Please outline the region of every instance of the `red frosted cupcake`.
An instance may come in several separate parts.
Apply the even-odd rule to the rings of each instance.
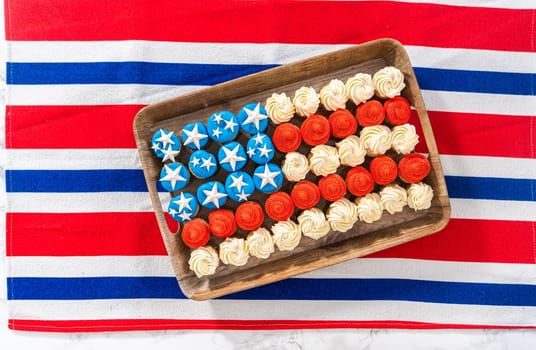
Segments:
[[[301,144],[302,138],[300,130],[297,126],[291,123],[284,123],[277,126],[273,132],[272,141],[277,150],[281,152],[286,153],[292,152],[298,149]]]
[[[372,176],[368,170],[362,166],[356,166],[349,170],[346,176],[346,183],[348,191],[352,194],[359,197],[364,196],[373,191],[375,182]]]
[[[380,185],[386,185],[392,182],[397,178],[398,174],[397,164],[391,157],[387,156],[379,156],[374,158],[371,162],[369,167],[371,175],[376,183]]]
[[[379,101],[371,100],[361,104],[357,107],[356,116],[357,120],[361,126],[365,127],[370,126],[381,125],[385,117],[385,111],[383,105]]]
[[[328,117],[329,124],[330,122],[331,135],[337,138],[344,138],[353,134],[357,131],[357,121],[355,117],[346,109],[338,109]]]
[[[301,129],[300,129],[302,138],[304,142],[311,146],[315,146],[319,145],[324,144],[329,140],[330,136],[330,124],[327,118],[317,114],[313,114],[302,122]]]
[[[264,213],[262,208],[259,203],[251,201],[246,202],[238,206],[235,213],[235,220],[238,226],[244,230],[251,231],[256,229],[260,227],[264,220]]]
[[[394,126],[405,124],[409,121],[411,115],[411,111],[410,104],[408,100],[401,96],[396,96],[385,101],[383,106],[385,111],[387,121]]]
[[[284,221],[289,219],[293,215],[295,208],[295,206],[290,195],[284,192],[277,192],[270,195],[267,199],[265,203],[265,210],[267,215],[271,218],[276,221]]]
[[[210,236],[210,230],[208,224],[203,219],[197,218],[190,221],[185,224],[182,230],[181,237],[183,241],[187,246],[191,248],[196,249],[205,245],[208,243]]]
[[[225,238],[230,236],[234,234],[237,228],[234,215],[232,211],[227,209],[218,209],[211,212],[208,216],[209,230],[216,236],[221,238]]]
[[[320,192],[321,196],[326,200],[332,202],[336,201],[343,197],[346,193],[346,183],[344,179],[340,175],[336,174],[330,174],[320,179],[318,185]]]
[[[306,180],[302,180],[294,186],[291,192],[291,197],[296,207],[300,209],[308,209],[313,207],[317,204],[320,199],[320,193],[319,189],[315,183]]]
[[[410,153],[402,158],[399,162],[398,167],[398,171],[401,179],[406,182],[413,184],[421,182],[430,172],[431,168],[429,161],[426,157],[419,153]]]

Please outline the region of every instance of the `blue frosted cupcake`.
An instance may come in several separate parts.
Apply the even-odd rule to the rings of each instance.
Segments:
[[[254,184],[256,189],[264,193],[271,193],[279,189],[283,182],[284,177],[281,169],[278,165],[271,163],[267,163],[259,166],[255,169],[253,176]]]
[[[273,143],[268,135],[261,133],[259,133],[254,136],[250,138],[247,144],[247,153],[250,159],[254,162],[258,164],[265,164],[269,162],[274,156],[275,152],[275,148]]]
[[[243,147],[240,143],[235,141],[222,145],[218,152],[218,160],[221,167],[225,170],[229,172],[233,172],[242,169],[246,165],[247,161],[247,156]]]
[[[225,203],[227,199],[228,195],[225,190],[224,186],[221,182],[215,181],[210,181],[199,186],[197,192],[197,198],[199,203],[203,206],[210,209],[218,209],[222,207]]]
[[[191,220],[197,215],[199,207],[196,198],[190,193],[186,192],[182,192],[176,196],[172,197],[168,206],[168,214],[175,220],[179,222],[186,222]]]
[[[197,150],[202,148],[206,146],[208,142],[209,137],[208,136],[207,130],[204,124],[198,121],[197,122],[191,123],[184,126],[182,132],[181,137],[184,145],[192,149]]]
[[[228,111],[221,111],[211,115],[207,122],[207,128],[208,136],[213,140],[217,142],[223,143],[231,141],[236,137],[238,133],[240,128],[237,117],[232,113]]]
[[[155,154],[164,161],[168,160],[175,161],[175,157],[179,154],[181,148],[181,144],[179,139],[177,135],[172,131],[161,129],[153,134],[152,140],[151,147]]]
[[[242,171],[238,171],[228,175],[225,182],[225,189],[229,197],[233,200],[237,202],[243,202],[247,201],[249,196],[255,191],[255,186],[252,177],[247,173]]]
[[[168,191],[171,192],[177,191],[182,189],[188,185],[190,178],[190,174],[187,168],[181,163],[168,163],[170,164],[165,164],[161,171],[159,181],[163,188]]]
[[[204,150],[197,150],[191,154],[188,165],[191,173],[196,177],[201,179],[205,179],[210,177],[214,175],[218,169],[216,157],[211,153]]]
[[[265,108],[259,103],[252,103],[246,105],[241,109],[237,115],[238,122],[243,131],[251,135],[253,135],[265,131],[268,125],[268,117]]]

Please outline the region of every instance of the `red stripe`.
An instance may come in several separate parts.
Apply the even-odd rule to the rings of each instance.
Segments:
[[[100,106],[8,106],[6,122],[6,148],[136,148],[132,130],[132,122],[135,115],[144,105],[102,105]],[[439,150],[443,154],[497,156],[527,158],[533,157],[531,142],[511,142],[511,138],[529,141],[531,125],[534,121],[534,117],[442,112],[429,112]],[[415,113],[410,121],[417,126],[421,140],[425,140]],[[421,142],[417,151],[426,152],[425,144]],[[39,135],[39,137],[28,137],[28,135]],[[504,135],[511,135],[507,139]]]
[[[382,37],[394,37],[405,44],[444,47],[460,47],[516,51],[532,51],[531,31],[533,10],[485,8],[378,1],[351,2],[347,1],[277,1],[262,1],[254,2],[242,1],[222,2],[218,0],[208,0],[200,2],[179,2],[172,0],[134,1],[129,3],[113,1],[66,2],[62,0],[15,1],[6,1],[6,36],[8,40],[123,40],[127,39],[198,42],[250,42],[265,43],[274,42],[297,43],[358,43]]]
[[[410,329],[460,329],[469,328],[473,329],[484,328],[500,329],[519,328],[535,328],[536,326],[527,325],[513,326],[480,325],[468,324],[444,324],[407,321],[394,321],[390,320],[372,321],[366,321],[298,320],[199,320],[177,319],[114,319],[92,320],[42,320],[8,319],[9,328],[15,330],[61,332],[82,332],[164,330],[280,330],[305,329],[365,328],[387,328]]]
[[[7,213],[7,256],[87,256],[110,255],[125,256],[148,255],[167,255],[153,213],[149,213],[87,213],[65,214],[35,213]],[[410,258],[436,260],[515,263],[534,263],[534,251],[532,230],[534,222],[452,219],[447,227],[443,231],[415,241],[374,254],[371,257]]]

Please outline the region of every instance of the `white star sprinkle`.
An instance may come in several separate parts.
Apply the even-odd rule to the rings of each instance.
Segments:
[[[212,133],[212,136],[216,138],[219,138],[222,133],[222,132],[219,127],[215,129],[214,129]]]
[[[172,209],[169,209],[168,213],[172,216],[174,216],[178,214],[178,210],[177,212],[174,208],[170,208]]]
[[[252,139],[255,141],[255,145],[258,145],[262,143],[264,138],[267,135],[263,135],[259,133],[260,134],[255,135]]]
[[[229,163],[231,167],[232,170],[235,171],[237,162],[246,160],[246,158],[241,156],[237,155],[238,150],[239,152],[240,144],[236,144],[235,148],[232,150],[230,150],[226,147],[225,146],[221,148],[225,154],[225,156],[221,161],[222,164]]]
[[[183,212],[178,215],[183,221],[187,221],[191,220],[191,218],[193,214],[194,213],[188,212]]]
[[[166,131],[162,129],[160,129],[161,136],[155,140],[158,142],[161,142],[163,147],[165,147],[169,144],[171,145],[176,143],[171,139],[174,134],[174,132],[170,131],[170,132],[166,134]]]
[[[275,172],[270,171],[268,165],[264,165],[264,171],[261,173],[255,173],[254,175],[260,178],[261,182],[260,189],[262,189],[268,184],[274,186],[272,187],[277,187],[277,185],[273,179],[281,173],[280,171],[273,171]]]
[[[249,157],[253,157],[255,154],[255,149],[253,148],[248,148],[247,153]]]
[[[214,116],[214,121],[219,124],[220,123],[221,123],[223,119],[220,113],[216,113]]]
[[[258,103],[254,108],[253,110],[247,109],[249,108],[244,108],[245,113],[246,111],[247,117],[243,123],[243,125],[251,124],[252,123],[254,124],[256,129],[259,130],[259,122],[268,118],[267,115],[263,114],[260,113],[260,103]]]
[[[212,162],[212,158],[210,157],[206,158],[203,158],[201,159],[202,163],[200,167],[205,167],[207,171],[210,171],[210,169],[212,166],[216,166],[216,164]]]
[[[170,146],[166,149],[161,149],[161,151],[163,154],[162,162],[165,162],[166,160],[170,160],[173,162],[175,162],[175,156],[179,154],[179,150],[173,150],[171,145],[168,145]]]
[[[219,200],[226,197],[228,195],[225,193],[218,192],[217,183],[214,183],[212,189],[210,190],[203,190],[203,192],[206,197],[202,204],[203,205],[207,205],[205,204],[211,203],[217,208],[221,207],[220,206]]]
[[[182,194],[181,192],[179,199],[173,201],[173,203],[178,205],[179,206],[178,211],[181,212],[185,209],[190,210],[192,210],[190,204],[190,203],[193,198],[191,197],[185,197],[183,192]]]
[[[242,187],[247,185],[247,183],[243,181],[243,176],[241,173],[241,175],[235,178],[233,175],[230,175],[232,182],[229,186],[229,188],[237,188],[237,191],[242,191]]]
[[[187,144],[193,143],[196,148],[199,149],[201,148],[200,144],[200,140],[201,140],[208,137],[207,135],[200,133],[199,132],[198,124],[195,124],[192,130],[190,131],[189,131],[185,129],[183,131],[187,136],[186,140],[184,141],[184,145],[189,145]]]
[[[238,126],[238,124],[234,122],[232,118],[228,119],[230,120],[222,120],[224,121],[226,125],[225,124],[224,130],[230,129],[232,133],[233,131],[234,133],[234,127],[237,126]]]
[[[159,151],[160,149],[160,148],[157,142],[153,142],[151,148],[152,149],[155,151]]]
[[[269,149],[267,148],[267,144],[264,144],[262,148],[259,147],[258,149],[261,157],[269,157],[270,152],[272,152],[272,149]]]
[[[249,196],[252,194],[250,193],[248,194],[243,191],[245,190],[242,190],[241,193],[238,193],[237,196],[240,202],[245,201],[247,201]]]
[[[172,186],[170,187],[175,188],[177,182],[180,181],[186,181],[186,178],[182,177],[179,173],[181,169],[181,167],[177,167],[177,168],[173,170],[172,168],[165,164],[164,168],[166,172],[166,175],[159,180],[162,181],[170,181]]]
[[[193,157],[190,161],[194,167],[198,166],[200,162],[200,159],[196,157]]]

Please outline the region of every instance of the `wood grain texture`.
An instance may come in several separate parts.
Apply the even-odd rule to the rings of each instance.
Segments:
[[[450,205],[444,177],[434,136],[415,75],[406,52],[401,44],[391,39],[381,39],[275,68],[227,82],[148,106],[138,113],[134,121],[134,133],[150,197],[161,233],[180,286],[184,294],[193,300],[205,300],[269,283],[368,254],[413,240],[437,232],[447,225],[450,215]],[[160,127],[180,133],[184,124],[199,120],[205,122],[212,113],[222,110],[227,110],[236,113],[247,103],[264,101],[275,92],[293,96],[295,91],[302,86],[312,86],[318,91],[332,79],[336,78],[344,81],[359,72],[372,74],[386,66],[395,66],[404,73],[406,86],[402,93],[417,110],[428,150],[432,171],[425,180],[435,190],[431,209],[416,212],[406,207],[403,212],[392,215],[385,212],[381,220],[372,224],[357,222],[351,231],[344,233],[332,232],[317,241],[304,236],[299,246],[291,252],[277,251],[267,259],[263,260],[251,257],[246,265],[241,267],[226,266],[222,263],[213,276],[198,278],[188,268],[190,249],[183,244],[178,233],[170,230],[167,224],[156,186],[162,166],[161,161],[151,151],[151,137]],[[187,164],[191,151],[183,146],[178,161]],[[193,192],[204,180],[194,179],[184,191]],[[250,198],[263,204],[266,196],[256,192]],[[223,182],[227,173],[220,168],[214,177]],[[207,150],[214,153],[220,145],[211,141]],[[307,155],[310,148],[303,143],[299,151]],[[277,153],[272,162],[280,163],[284,155]],[[292,184],[285,181],[282,191],[290,191]],[[201,209],[198,216],[206,218],[209,210]],[[221,240],[213,237],[209,243],[216,247]],[[252,172],[255,165],[249,162],[244,171]],[[248,136],[240,134],[237,140],[244,144]],[[263,225],[269,229],[273,223],[268,217]],[[295,116],[292,122],[299,125],[303,119]],[[318,206],[325,210],[329,203],[321,201]],[[236,203],[227,200],[227,207],[236,208]],[[244,237],[248,233],[239,230],[235,236]],[[349,102],[348,109],[354,113],[356,106]],[[271,134],[274,128],[271,124],[266,133]],[[319,114],[330,115],[321,107]],[[308,179],[315,180],[314,175],[309,174]],[[336,141],[330,140],[329,145]]]

